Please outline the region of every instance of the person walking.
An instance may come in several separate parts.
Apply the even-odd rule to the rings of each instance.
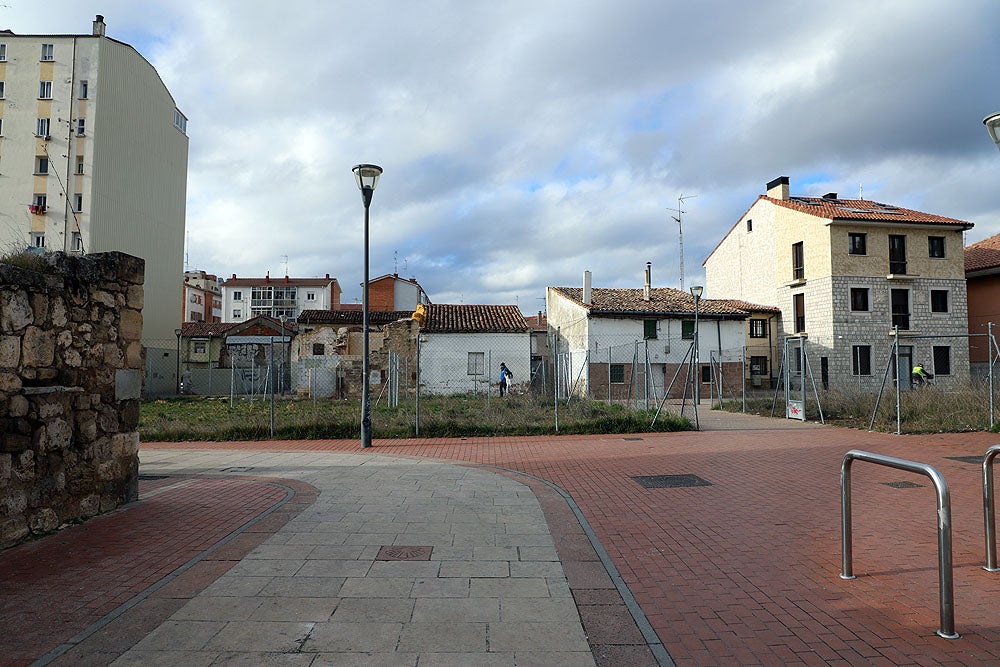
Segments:
[[[500,363],[500,374],[499,391],[501,397],[505,396],[509,391],[513,376],[510,370],[506,367],[505,363]]]

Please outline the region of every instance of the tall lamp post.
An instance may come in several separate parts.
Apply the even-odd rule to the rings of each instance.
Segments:
[[[992,139],[999,149],[1000,147],[1000,112],[997,112],[986,117],[983,121]]]
[[[699,350],[700,343],[699,338],[699,303],[704,290],[703,286],[695,285],[690,288],[690,292],[694,299],[695,314],[694,327],[694,347],[693,356],[695,369],[694,400],[695,405],[700,405],[700,392],[701,376]]]
[[[363,373],[362,396],[362,424],[361,443],[363,448],[372,447],[372,427],[369,384],[370,380],[369,314],[369,210],[373,194],[383,170],[379,166],[371,164],[358,164],[353,169],[357,184],[361,191],[365,211],[364,220],[364,271],[363,294]]]

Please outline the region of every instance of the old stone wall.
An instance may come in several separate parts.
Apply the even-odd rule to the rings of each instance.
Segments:
[[[118,252],[80,256],[49,252],[36,258],[39,266],[29,269],[0,263],[0,549],[30,537],[52,531],[62,525],[108,511],[137,498],[139,437],[137,432],[144,352],[141,344],[144,270],[144,260]]]

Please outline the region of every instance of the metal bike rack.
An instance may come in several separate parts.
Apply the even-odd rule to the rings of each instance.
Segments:
[[[852,559],[851,481],[849,476],[853,460],[860,460],[907,471],[924,474],[933,482],[937,495],[939,583],[940,593],[940,628],[936,634],[947,639],[955,639],[959,637],[954,628],[954,591],[953,580],[950,493],[946,482],[937,469],[930,465],[858,450],[851,450],[844,457],[841,469],[842,535],[843,569],[840,577],[844,579],[854,579]]]
[[[995,522],[995,504],[993,474],[993,461],[1000,453],[1000,445],[993,445],[987,449],[984,455],[982,464],[983,480],[983,492],[985,535],[986,545],[986,564],[983,569],[992,572],[1000,571],[997,565],[997,560]]]

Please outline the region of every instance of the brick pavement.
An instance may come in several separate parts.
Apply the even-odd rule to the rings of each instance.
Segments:
[[[459,460],[525,472],[557,484],[574,498],[674,661],[681,665],[866,664],[1000,664],[1000,574],[982,571],[984,557],[980,467],[947,457],[980,455],[1000,437],[984,433],[923,436],[900,436],[831,428],[770,429],[764,419],[751,430],[643,435],[641,440],[616,436],[582,436],[440,440],[377,441],[370,453]],[[938,637],[938,583],[934,493],[927,479],[916,475],[862,463],[854,466],[854,581],[841,580],[839,470],[844,452],[861,449],[933,464],[951,486],[953,508],[956,641]],[[308,442],[148,444],[143,447],[224,448],[243,450],[358,450],[355,441],[312,441]],[[636,475],[698,474],[712,485],[690,488],[646,489],[630,479]],[[886,482],[915,481],[916,488],[892,488]]]

